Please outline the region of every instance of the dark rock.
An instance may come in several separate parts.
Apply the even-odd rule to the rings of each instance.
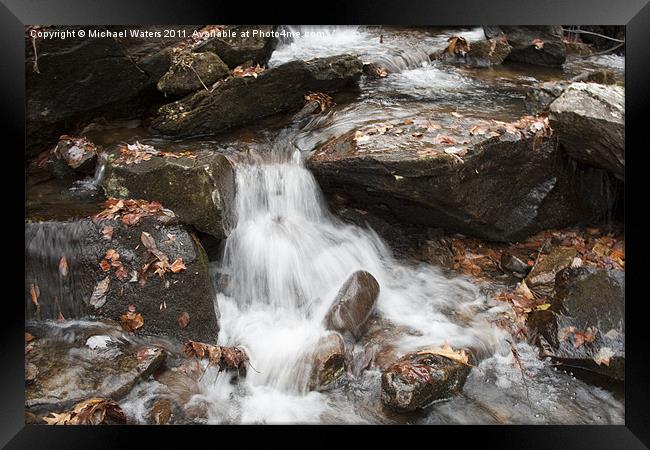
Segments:
[[[617,25],[582,25],[579,29],[589,32],[595,33],[621,41],[625,41],[625,26]],[[617,42],[598,36],[592,34],[580,33],[579,36],[584,43],[592,45],[598,50],[608,50],[617,45]],[[620,52],[624,53],[626,47],[622,45]]]
[[[624,105],[625,93],[624,88],[619,86],[609,86],[593,83],[573,83],[549,106],[549,120],[569,156],[582,163],[610,171],[620,179],[625,180],[625,110]]]
[[[470,371],[470,366],[455,361],[439,355],[423,352],[409,354],[401,358],[382,373],[381,390],[381,400],[386,406],[399,411],[412,411],[426,407],[436,400],[448,398],[460,392]]]
[[[533,268],[525,279],[527,286],[532,290],[542,296],[546,297],[552,295],[554,291],[556,274],[560,271],[571,266],[574,260],[579,255],[574,247],[562,247],[558,246],[553,248],[548,255],[545,255]]]
[[[152,123],[153,127],[166,134],[177,135],[212,134],[246,124],[261,118],[299,108],[305,103],[305,94],[314,91],[331,93],[356,83],[361,74],[362,63],[355,56],[338,56],[307,61],[294,61],[266,70],[256,77],[234,77],[220,83],[210,92],[203,90],[181,100],[161,107],[158,115]]]
[[[71,222],[53,222],[27,223],[25,227],[26,288],[25,299],[25,314],[28,319],[56,319],[61,314],[67,319],[92,316],[120,321],[121,316],[125,314],[132,303],[145,320],[138,333],[163,336],[181,341],[185,339],[213,342],[217,340],[218,324],[214,301],[214,289],[209,275],[207,258],[197,239],[190,234],[185,226],[172,222],[163,224],[156,216],[143,217],[137,225],[127,226],[120,220],[103,220],[95,224],[90,218]],[[142,232],[150,233],[158,249],[168,257],[170,264],[180,257],[187,268],[177,273],[166,272],[163,277],[152,273],[143,281],[143,275],[132,276],[151,261],[149,253],[141,241]],[[109,248],[118,252],[126,276],[118,278],[115,266],[106,272],[99,265]],[[183,329],[177,321],[182,312],[188,312],[190,319],[189,324]],[[110,241],[102,236],[104,226],[114,227]],[[32,300],[32,286],[38,289],[38,308]],[[60,269],[60,261],[64,255],[67,262],[65,272]],[[91,304],[91,299],[96,291],[95,298]],[[107,288],[102,296],[102,287]],[[107,285],[101,284],[108,279]]]
[[[574,82],[578,82],[595,83],[607,85],[616,84],[618,80],[615,72],[611,70],[605,69],[600,69],[598,70],[585,72],[574,77],[569,81]]]
[[[340,334],[336,333],[329,333],[321,338],[316,345],[316,349],[311,356],[312,360],[312,373],[309,384],[310,390],[314,390],[323,391],[331,388],[340,377],[345,373],[346,365],[346,358],[344,341]]]
[[[559,97],[569,84],[567,81],[550,81],[531,86],[526,92],[526,96],[524,100],[526,111],[531,114],[537,115],[547,111],[551,103],[558,97]]]
[[[92,397],[103,397],[118,400],[124,397],[139,380],[146,378],[165,361],[166,352],[159,348],[129,344],[126,340],[115,337],[122,333],[116,325],[105,331],[106,334],[89,336],[81,333],[73,340],[68,339],[62,340],[41,338],[32,342],[31,349],[25,356],[28,364],[32,364],[39,368],[33,382],[26,385],[26,408],[37,414],[44,412],[58,412],[68,409],[74,404]]]
[[[572,42],[566,41],[564,42],[567,54],[574,55],[585,56],[590,56],[593,52],[591,46],[582,42]]]
[[[484,31],[487,38],[492,39],[498,39],[505,35],[508,42],[512,47],[512,49],[506,60],[544,66],[560,66],[565,62],[566,56],[566,49],[563,40],[563,31],[561,26],[485,26]],[[536,40],[541,40],[543,44],[535,45]]]
[[[180,64],[173,64],[170,68],[157,83],[157,88],[162,92],[169,95],[184,95],[206,87],[210,88],[214,83],[226,77],[230,73],[228,67],[218,56],[211,52],[204,52],[202,53],[188,53],[190,68]]]
[[[169,67],[171,46],[180,40],[171,38],[96,38],[34,39],[26,35],[25,44],[27,156],[34,156],[54,144],[61,131],[70,129],[79,122],[88,122],[96,116],[105,116],[109,118],[136,117],[162,98],[155,90],[155,84]],[[106,26],[107,30],[118,31],[125,29],[120,26]],[[34,70],[34,45],[36,49],[38,72]],[[165,27],[141,27],[155,32]],[[57,27],[57,30],[77,29],[73,26]],[[195,28],[187,25],[188,34]]]
[[[203,43],[195,47],[193,51],[198,53],[203,52],[212,52],[219,56],[231,69],[244,64],[265,66],[268,62],[278,42],[277,38],[272,36],[266,37],[268,33],[274,32],[275,27],[271,26],[257,26],[237,25],[235,26],[224,26],[224,31],[232,32],[233,36],[224,33],[224,37],[213,37],[209,38]],[[244,34],[248,31],[248,36]]]
[[[502,39],[492,39],[470,42],[470,47],[468,52],[464,55],[454,54],[445,51],[440,54],[440,58],[443,62],[458,64],[464,64],[473,67],[489,67],[501,64],[507,58],[510,53],[511,49],[510,45]]]
[[[97,146],[88,140],[82,137],[61,136],[57,144],[50,153],[45,165],[51,167],[53,173],[58,176],[65,176],[74,173],[92,174],[95,168],[100,150]]]
[[[360,208],[389,222],[441,228],[450,233],[460,233],[497,241],[512,241],[522,239],[544,229],[597,221],[607,213],[615,198],[607,187],[609,175],[602,171],[578,168],[558,149],[554,137],[510,125],[496,126],[491,122],[466,117],[458,118],[440,115],[436,121],[437,129],[427,125],[429,119],[414,118],[414,124],[407,125],[399,121],[390,121],[384,124],[367,126],[332,139],[316,149],[306,162],[328,198],[339,196],[350,208]],[[440,141],[440,135],[451,140]]]
[[[349,277],[340,289],[329,310],[325,318],[325,324],[328,329],[339,331],[341,333],[350,333],[354,338],[359,339],[363,333],[365,323],[369,318],[380,290],[377,280],[369,273],[365,271],[357,271]]]
[[[228,208],[233,200],[235,188],[234,171],[228,159],[221,154],[210,152],[199,152],[194,160],[188,157],[172,158],[155,156],[148,160],[133,164],[121,164],[113,162],[108,166],[106,175],[102,185],[107,196],[119,198],[141,198],[153,201],[158,201],[175,212],[184,223],[192,225],[203,232],[219,238],[224,238],[229,218]]]
[[[510,253],[504,252],[501,256],[500,262],[502,268],[508,271],[523,274],[527,273],[530,267],[523,261]]]
[[[625,273],[621,270],[609,270],[582,267],[578,268],[568,268],[558,273],[555,281],[556,293],[548,310],[533,312],[528,318],[531,340],[540,346],[542,356],[549,357],[568,368],[579,368],[598,373],[619,380],[624,380],[625,350],[625,323],[624,319],[625,301]]]
[[[454,256],[450,241],[443,237],[433,239],[427,239],[421,244],[420,248],[423,259],[430,264],[449,269],[453,268],[454,260]]]

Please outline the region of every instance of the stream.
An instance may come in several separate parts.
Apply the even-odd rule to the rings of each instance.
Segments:
[[[200,405],[206,412],[205,423],[310,423],[533,424],[624,424],[624,400],[619,388],[608,389],[589,384],[537,357],[537,349],[523,342],[515,345],[524,370],[519,369],[513,355],[510,335],[494,323],[509,306],[493,300],[469,278],[448,273],[435,266],[396,258],[391,249],[372,229],[347,224],[332,214],[314,176],[304,165],[305,158],[320,143],[365,124],[407,118],[421,113],[433,115],[454,111],[465,115],[511,121],[526,114],[523,100],[526,88],[540,81],[567,79],[586,68],[607,67],[622,76],[624,58],[611,56],[569,61],[562,70],[512,65],[483,70],[442,65],[428,59],[432,49],[443,49],[452,33],[479,40],[484,34],[481,28],[432,32],[374,27],[286,27],[292,31],[313,31],[310,37],[281,42],[272,55],[270,68],[292,60],[351,53],[388,70],[386,78],[361,80],[359,89],[334,95],[334,107],[304,123],[293,123],[286,117],[263,119],[258,126],[212,138],[173,140],[157,135],[138,123],[114,123],[87,134],[110,150],[123,142],[139,142],[166,148],[219,149],[236,164],[236,194],[231,227],[223,248],[223,259],[210,262],[213,273],[228,282],[215,298],[220,312],[219,345],[244,347],[251,358],[246,377],[232,384],[232,374],[208,367],[188,405]],[[374,368],[350,371],[333,388],[321,392],[310,390],[309,358],[319,340],[328,334],[322,321],[343,282],[356,270],[370,271],[381,287],[374,314],[394,326],[396,331],[382,336],[382,344],[399,356],[424,347],[447,345],[470,349],[476,360],[461,394],[416,413],[396,414],[383,406],[380,399],[381,370]],[[28,177],[27,216],[41,219],[81,217],[98,210],[104,197],[97,187],[104,171],[100,164],[93,177],[76,183],[48,179],[36,172]],[[144,402],[165,388],[157,381],[149,380],[140,383],[120,404],[127,414],[145,423]],[[355,364],[362,364],[367,343],[363,338],[350,349]],[[237,150],[240,144],[250,148],[245,154]]]

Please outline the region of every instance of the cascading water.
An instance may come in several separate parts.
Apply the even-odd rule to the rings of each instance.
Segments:
[[[392,343],[404,353],[426,345],[441,345],[446,342],[455,347],[474,348],[480,353],[491,353],[502,347],[502,333],[487,320],[491,313],[485,297],[469,282],[460,278],[447,279],[438,269],[429,266],[407,267],[397,262],[380,238],[372,231],[341,223],[329,214],[314,176],[301,164],[300,155],[296,152],[288,158],[272,157],[273,162],[248,163],[237,166],[236,224],[226,241],[223,271],[229,277],[228,288],[216,298],[221,312],[221,329],[219,339],[222,345],[241,345],[249,351],[252,367],[240,388],[240,402],[224,416],[224,400],[233,392],[227,373],[205,378],[203,384],[207,397],[213,405],[213,420],[298,421],[320,421],[320,415],[330,407],[324,394],[308,391],[310,368],[309,354],[326,331],[322,322],[341,284],[356,270],[367,270],[378,279],[381,291],[376,306],[378,314],[392,323],[412,328],[415,332]],[[305,417],[304,403],[310,403],[314,416]],[[342,414],[338,404],[336,414]],[[451,316],[464,317],[462,321]]]

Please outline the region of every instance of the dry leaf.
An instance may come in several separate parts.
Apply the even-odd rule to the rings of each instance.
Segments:
[[[60,258],[59,265],[59,272],[61,276],[65,277],[69,274],[69,269],[67,259],[65,255]]]
[[[144,325],[144,320],[141,314],[137,313],[135,305],[131,304],[128,308],[127,312],[121,316],[121,324],[124,329],[129,332],[134,332],[140,328]]]
[[[609,366],[610,360],[614,355],[614,352],[608,347],[602,347],[593,359],[599,366],[605,364],[603,365]]]
[[[186,269],[186,267],[183,262],[182,258],[178,258],[170,265],[169,270],[173,273],[177,273]]]
[[[110,276],[107,277],[100,281],[99,281],[94,290],[89,301],[89,304],[97,309],[101,307],[105,304],[106,300],[106,295],[110,282]]]
[[[105,259],[103,259],[100,263],[100,269],[101,267],[102,271],[107,272],[110,270],[111,266],[111,264]]]
[[[186,328],[190,321],[190,317],[188,313],[186,312],[182,312],[178,319],[178,325],[182,328]]]
[[[30,294],[32,303],[37,307],[39,307],[38,299],[40,295],[40,289],[38,285],[38,284],[33,283],[30,287]]]
[[[112,226],[104,226],[101,231],[101,233],[104,239],[110,240],[112,239],[113,231],[114,231]]]
[[[470,365],[469,360],[468,354],[462,349],[455,351],[449,344],[445,343],[441,347],[433,348],[429,348],[422,350],[418,351],[417,354],[433,354],[442,356],[455,361],[466,365]]]

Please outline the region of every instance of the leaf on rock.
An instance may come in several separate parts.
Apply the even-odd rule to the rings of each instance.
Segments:
[[[141,314],[137,313],[135,305],[131,304],[128,308],[127,312],[121,316],[121,324],[124,329],[129,332],[133,333],[144,325],[144,320]]]
[[[610,360],[614,355],[614,353],[611,348],[607,347],[602,347],[599,351],[594,357],[593,359],[599,366],[605,364],[603,365],[609,366]]]
[[[186,267],[182,259],[183,258],[178,258],[170,265],[169,270],[173,273],[177,273],[186,269]]]
[[[113,231],[114,231],[112,226],[104,226],[101,231],[102,237],[105,239],[110,240],[112,239]]]
[[[190,321],[190,317],[188,313],[186,312],[182,312],[178,319],[178,325],[182,328],[186,328],[188,325]]]
[[[30,287],[30,295],[32,303],[38,308],[39,304],[38,300],[40,296],[40,289],[38,285],[39,284],[32,283]]]
[[[141,241],[146,248],[150,250],[152,249],[156,249],[157,248],[155,242],[155,241],[151,235],[147,232],[142,231],[141,236]]]
[[[42,419],[49,425],[98,425],[106,423],[106,420],[109,416],[114,421],[122,424],[126,423],[126,417],[120,406],[113,400],[105,398],[91,398],[75,405],[71,411],[62,413],[51,413]]]
[[[110,276],[107,277],[100,281],[99,281],[90,297],[89,304],[97,309],[101,307],[105,304],[106,300],[106,294],[108,290],[110,283]]]
[[[455,361],[461,363],[465,365],[469,365],[469,357],[467,353],[462,349],[455,351],[449,344],[445,343],[440,347],[424,349],[417,352],[417,354],[432,354],[442,356]]]
[[[532,44],[534,45],[537,50],[541,50],[544,46],[544,41],[538,38],[532,40]]]
[[[238,347],[231,347],[217,346],[189,340],[184,343],[184,354],[189,357],[208,358],[211,364],[219,365],[220,370],[228,369],[235,370],[241,368],[239,367],[250,359],[244,350]]]

